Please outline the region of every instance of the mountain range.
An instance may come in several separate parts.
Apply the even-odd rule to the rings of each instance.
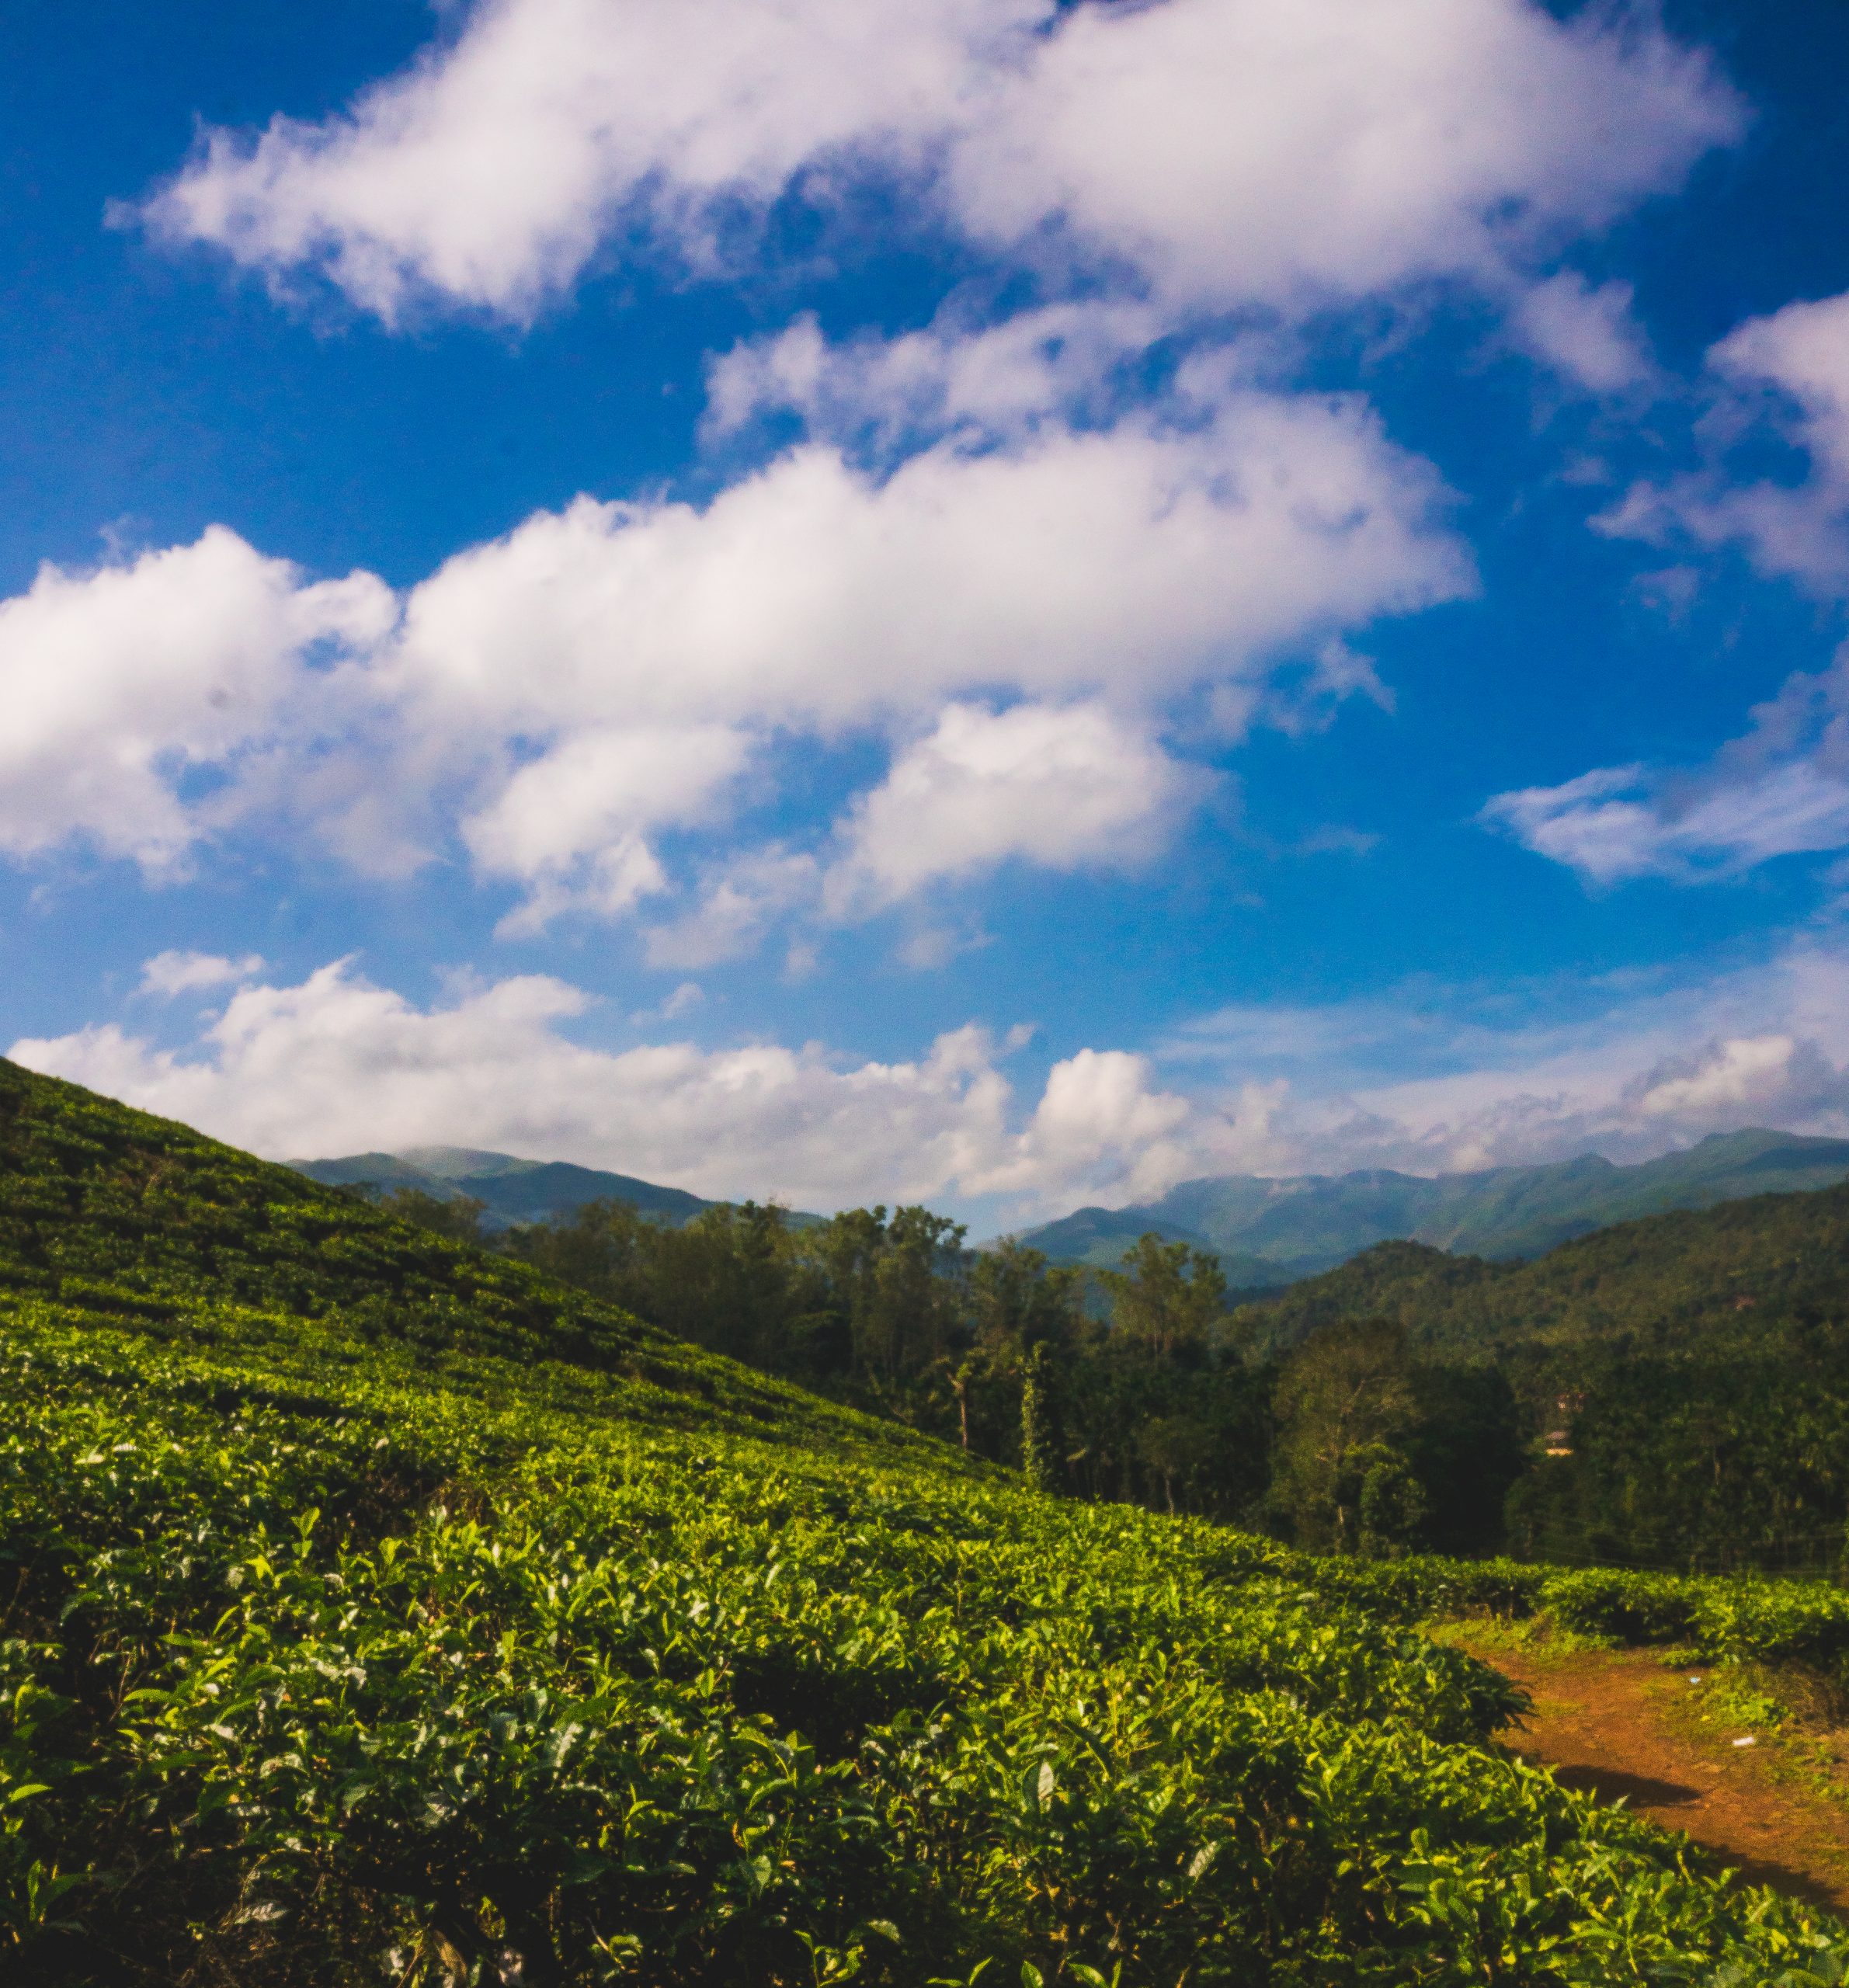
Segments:
[[[1376,1168],[1337,1175],[1208,1176],[1181,1183],[1157,1200],[1113,1210],[1092,1205],[1019,1235],[1056,1263],[1106,1268],[1147,1232],[1215,1253],[1234,1290],[1253,1294],[1321,1275],[1383,1242],[1414,1242],[1457,1255],[1499,1260],[1531,1258],[1604,1226],[1672,1211],[1701,1209],[1759,1194],[1818,1190],[1849,1180],[1849,1141],[1747,1128],[1710,1136],[1692,1148],[1630,1166],[1590,1154],[1556,1163],[1427,1176]],[[466,1197],[481,1204],[488,1230],[558,1218],[598,1199],[624,1201],[653,1220],[678,1228],[715,1203],[690,1192],[614,1172],[462,1147],[423,1147],[290,1163],[297,1171],[325,1185],[415,1188],[443,1201]]]
[[[444,1201],[467,1197],[482,1204],[482,1225],[491,1230],[560,1217],[594,1201],[615,1200],[627,1203],[645,1215],[670,1226],[679,1227],[714,1203],[686,1191],[621,1174],[562,1163],[529,1160],[490,1151],[450,1147],[425,1147],[398,1154],[370,1152],[340,1158],[290,1162],[295,1170],[324,1185],[417,1190]]]
[[[1414,1241],[1450,1253],[1496,1260],[1531,1258],[1607,1225],[1676,1210],[1699,1209],[1755,1195],[1821,1189],[1849,1179],[1849,1142],[1757,1129],[1711,1135],[1692,1148],[1627,1166],[1591,1154],[1557,1163],[1425,1177],[1387,1170],[1280,1178],[1232,1175],[1182,1182],[1158,1200],[1114,1210],[1089,1206],[1018,1237],[1058,1263],[1110,1267],[1146,1232],[1213,1252],[1235,1288],[1256,1291],[1317,1275],[1385,1241]]]
[[[1444,1354],[1479,1357],[1499,1347],[1598,1344],[1645,1350],[1765,1348],[1779,1332],[1795,1324],[1835,1335],[1849,1310],[1849,1184],[1811,1192],[1767,1194],[1699,1208],[1670,1211],[1610,1225],[1563,1243],[1535,1258],[1492,1261],[1410,1241],[1382,1241],[1333,1269],[1280,1291],[1254,1295],[1239,1313],[1262,1350],[1285,1350],[1319,1328],[1345,1320],[1385,1318],[1402,1324],[1416,1343]]]

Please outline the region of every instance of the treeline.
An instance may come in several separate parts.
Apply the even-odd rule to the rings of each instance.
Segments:
[[[1534,1265],[1502,1267],[1388,1244],[1278,1306],[1232,1305],[1215,1260],[1148,1236],[1114,1271],[1053,1267],[1038,1253],[1013,1242],[974,1253],[962,1230],[923,1208],[857,1209],[815,1225],[764,1205],[711,1208],[686,1227],[652,1224],[620,1202],[484,1236],[478,1208],[403,1191],[385,1198],[392,1212],[520,1257],[681,1337],[1029,1471],[1065,1495],[1187,1511],[1263,1531],[1310,1548],[1391,1555],[1510,1552],[1563,1564],[1836,1573],[1849,1520],[1849,1329],[1816,1300],[1825,1288],[1816,1253],[1781,1256],[1795,1235],[1834,1232],[1841,1192],[1774,1198],[1625,1227],[1573,1244]],[[1464,1309],[1473,1290],[1578,1294],[1549,1307],[1548,1327],[1526,1339],[1493,1312],[1472,1345]],[[1742,1267],[1764,1259],[1782,1263],[1767,1310],[1740,1305]],[[1725,1280],[1723,1305],[1702,1299],[1690,1265]],[[1673,1267],[1653,1325],[1649,1273]],[[1792,1316],[1777,1284],[1799,1284],[1810,1302]]]
[[[1106,1300],[1106,1316],[1093,1315],[1082,1274],[1014,1242],[971,1252],[962,1228],[921,1208],[858,1209],[799,1227],[773,1205],[715,1206],[679,1229],[652,1223],[621,1202],[593,1203],[561,1219],[485,1235],[478,1205],[401,1190],[382,1197],[391,1213],[520,1258],[673,1333],[843,1401],[888,1415],[1033,1475],[1062,1494],[1205,1515],[1276,1534],[1307,1547],[1392,1554],[1418,1546],[1463,1554],[1496,1549],[1505,1497],[1524,1467],[1524,1434],[1515,1395],[1500,1373],[1416,1359],[1403,1330],[1388,1323],[1329,1329],[1284,1357],[1257,1357],[1212,1256],[1146,1236],[1116,1270],[1092,1273]]]

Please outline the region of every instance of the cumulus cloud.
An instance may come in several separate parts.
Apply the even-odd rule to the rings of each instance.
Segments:
[[[927,0],[892,15],[843,0],[707,0],[696,15],[644,0],[484,0],[414,64],[318,124],[279,116],[260,134],[209,132],[196,157],[141,211],[166,238],[211,244],[274,279],[314,269],[388,322],[428,296],[521,320],[575,280],[603,243],[666,245],[695,267],[711,265],[728,237],[793,189],[822,203],[844,177],[898,172],[955,227],[1010,250],[1120,265],[1171,299],[1305,305],[1440,273],[1493,272],[1562,229],[1600,226],[1741,128],[1740,105],[1704,61],[1650,26],[1596,14],[1565,24],[1528,0],[1169,0],[1140,8],[1026,0]]]
[[[1724,748],[1705,769],[1667,770],[1638,765],[1597,770],[1556,786],[1526,789],[1494,797],[1482,812],[1486,822],[1507,830],[1527,846],[1602,885],[1654,874],[1687,883],[1731,876],[1779,857],[1832,851],[1849,846],[1849,651],[1826,671],[1789,678],[1778,697],[1753,711],[1749,732]]]
[[[621,916],[669,887],[661,836],[721,825],[749,776],[762,791],[784,742],[874,733],[900,742],[890,777],[852,815],[850,870],[867,902],[1017,854],[1065,867],[1143,851],[1197,783],[1162,752],[1154,731],[1173,704],[1212,688],[1224,729],[1239,730],[1281,662],[1308,648],[1316,705],[1381,686],[1337,632],[1468,592],[1474,577],[1430,466],[1393,447],[1362,401],[1240,388],[1209,412],[1183,395],[1128,409],[1104,428],[1049,421],[979,438],[950,432],[882,468],[820,440],[789,448],[707,502],[575,502],[457,554],[400,599],[370,575],[315,584],[227,531],[85,576],[47,569],[28,595],[0,605],[0,675],[20,716],[1,749],[0,851],[28,857],[75,838],[169,869],[200,836],[261,808],[367,871],[404,871],[454,846],[484,879],[520,890],[503,934],[528,936],[565,913]],[[669,964],[707,964],[763,919],[764,878],[718,887],[697,921],[651,942]],[[934,808],[933,854],[902,856],[896,839]],[[1056,811],[1075,841],[1063,847],[1032,816]]]
[[[1660,484],[1639,483],[1595,523],[1608,533],[1664,545],[1741,544],[1762,571],[1792,578],[1816,593],[1837,596],[1849,586],[1849,294],[1819,301],[1796,302],[1740,325],[1709,351],[1717,402],[1706,427],[1712,460],[1699,470]],[[1762,451],[1767,438],[1784,441],[1806,459],[1808,473],[1780,480],[1732,467],[1733,451],[1744,444]]]
[[[468,990],[449,1006],[423,1010],[336,961],[294,987],[242,987],[186,1055],[158,1049],[110,1023],[57,1039],[20,1041],[7,1053],[27,1067],[68,1078],[275,1157],[462,1143],[606,1166],[719,1196],[771,1195],[813,1207],[1007,1192],[1024,1206],[1077,1194],[1156,1190],[1187,1151],[1194,1107],[1152,1087],[1152,1072],[1142,1058],[1090,1051],[1054,1065],[1042,1096],[1023,1121],[997,1044],[978,1027],[949,1031],[914,1061],[860,1062],[770,1043],[708,1051],[682,1041],[614,1052],[577,1044],[566,1031],[592,1005],[584,993],[554,978],[523,976]]]
[[[1633,290],[1630,283],[1614,280],[1594,288],[1577,271],[1563,270],[1525,290],[1511,315],[1511,331],[1517,341],[1531,354],[1592,394],[1609,396],[1639,387],[1650,379],[1653,368],[1642,332],[1632,315]]]
[[[906,151],[937,135],[964,92],[1043,12],[1032,0],[939,0],[891,14],[839,0],[798,0],[771,9],[749,0],[707,0],[696,15],[644,0],[485,0],[405,73],[368,89],[344,112],[318,125],[279,116],[257,137],[211,131],[197,157],[144,208],[150,225],[170,239],[215,243],[247,266],[278,274],[305,266],[321,269],[358,304],[391,321],[421,292],[520,318],[572,280],[607,235],[643,231],[669,237],[697,262],[711,259],[731,208],[764,206],[807,168],[857,146]]]
[[[144,994],[170,999],[184,992],[207,990],[251,978],[264,971],[265,961],[255,953],[236,958],[191,951],[167,950],[144,962],[138,991]]]
[[[1143,9],[1083,5],[1068,13],[951,155],[954,207],[968,228],[1004,242],[1027,242],[1055,223],[1078,241],[1130,262],[1166,295],[1224,303],[1255,299],[1309,306],[1436,274],[1489,273],[1538,231],[1601,225],[1641,194],[1673,182],[1699,151],[1737,133],[1739,108],[1702,61],[1656,33],[1587,19],[1568,26],[1521,0],[1308,0],[1281,9],[1258,0],[1171,0]]]
[[[513,878],[528,885],[528,897],[498,928],[505,937],[537,932],[562,912],[585,909],[610,917],[631,909],[639,898],[666,888],[666,877],[643,833],[650,828],[698,821],[710,814],[720,791],[740,771],[748,751],[746,737],[731,727],[709,725],[595,728],[567,737],[540,758],[524,764],[461,825],[463,839],[484,874]]]
[[[1097,704],[1062,707],[1024,704],[999,714],[982,705],[950,704],[932,732],[898,756],[882,784],[859,798],[841,831],[846,850],[827,881],[827,902],[839,913],[874,909],[910,895],[936,879],[964,878],[1017,857],[1057,871],[1140,866],[1158,847],[1167,822],[1198,787],[1199,777],[1172,759],[1141,726],[1125,723]]]
[[[756,951],[774,924],[787,912],[811,904],[818,895],[821,868],[813,855],[775,846],[743,853],[707,871],[693,908],[676,919],[648,929],[645,936],[646,956],[651,966],[697,970]]]
[[[1447,498],[1427,465],[1394,449],[1365,405],[1349,397],[1292,397],[1240,391],[1209,416],[1145,407],[1100,430],[1052,424],[974,449],[947,435],[881,474],[822,441],[799,444],[697,507],[683,502],[575,503],[457,556],[411,592],[382,679],[421,759],[467,788],[463,834],[479,868],[527,888],[509,930],[530,930],[565,909],[616,911],[660,886],[649,830],[711,819],[745,770],[764,765],[780,738],[885,731],[913,742],[853,822],[855,892],[864,899],[900,895],[899,812],[937,801],[936,857],[909,859],[915,885],[1020,853],[1066,866],[1097,860],[1106,841],[1143,851],[1191,786],[1152,742],[1148,726],[1169,704],[1207,685],[1259,685],[1295,648],[1354,661],[1332,632],[1467,592],[1474,576],[1444,520]],[[720,879],[695,918],[663,926],[649,941],[659,963],[695,968],[731,954],[798,894],[790,870]],[[1317,665],[1319,697],[1380,689],[1368,670]],[[972,697],[999,692],[1047,713],[972,718]],[[1076,840],[1068,858],[1032,810],[1054,810]],[[944,839],[958,805],[966,807],[962,853]],[[537,756],[509,773],[510,741]],[[1108,742],[1100,699],[1122,714]]]
[[[226,812],[227,784],[280,735],[312,736],[342,722],[352,660],[386,636],[396,612],[391,591],[370,574],[311,583],[289,561],[262,556],[231,530],[214,526],[192,544],[151,552],[83,572],[45,565],[26,593],[0,603],[0,693],[8,718],[0,732],[0,851],[26,858],[78,839],[111,857],[131,858],[151,874],[172,874],[208,825]]]
[[[539,729],[559,724],[728,723],[748,711],[759,722],[829,728],[932,708],[947,697],[1003,683],[1027,695],[1081,695],[1107,688],[1147,700],[1258,669],[1313,634],[1453,597],[1473,584],[1468,558],[1443,524],[1445,495],[1428,464],[1395,448],[1358,399],[1253,393],[1233,398],[1206,424],[1182,426],[1143,411],[1100,433],[1057,428],[1009,448],[968,452],[947,441],[914,454],[881,478],[823,443],[796,447],[697,509],[684,502],[599,503],[586,498],[453,558],[409,596],[399,667],[405,695],[440,722]]]

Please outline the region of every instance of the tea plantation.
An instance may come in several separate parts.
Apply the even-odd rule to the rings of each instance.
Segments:
[[[1338,1984],[1841,1983],[1849,1935],[1826,1917],[1697,1868],[1678,1840],[1559,1788],[1493,1744],[1516,1705],[1495,1673],[1417,1633],[1423,1614],[1459,1604],[1577,1611],[1622,1633],[1842,1667],[1849,1621],[1832,1590],[1553,1573],[1499,1563],[1316,1562],[1203,1523],[1037,1498],[1006,1474],[676,1343],[513,1263],[455,1246],[185,1131],[0,1065],[0,1980],[12,1983],[826,1984]]]

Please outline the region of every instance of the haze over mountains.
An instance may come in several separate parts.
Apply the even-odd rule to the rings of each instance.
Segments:
[[[1752,1128],[1712,1136],[1691,1149],[1628,1166],[1590,1154],[1558,1163],[1427,1177],[1385,1170],[1278,1178],[1235,1175],[1184,1181],[1158,1200],[1114,1210],[1090,1206],[1020,1235],[1056,1263],[1110,1267],[1145,1232],[1214,1252],[1236,1289],[1272,1288],[1327,1271],[1383,1241],[1413,1241],[1455,1253],[1493,1259],[1530,1258],[1607,1225],[1670,1211],[1698,1209],[1758,1194],[1820,1189],[1849,1180],[1849,1142]],[[443,1200],[466,1196],[481,1204],[488,1229],[557,1218],[596,1200],[619,1200],[655,1220],[677,1228],[714,1203],[690,1192],[620,1173],[472,1149],[440,1147],[292,1163],[297,1170],[326,1185],[413,1187]]]
[[[1281,1178],[1229,1175],[1183,1182],[1158,1200],[1115,1210],[1091,1207],[1020,1235],[1056,1262],[1107,1267],[1149,1231],[1215,1252],[1234,1287],[1261,1289],[1320,1274],[1382,1241],[1416,1241],[1449,1252],[1494,1259],[1531,1257],[1607,1225],[1670,1211],[1702,1208],[1752,1195],[1826,1188],[1849,1177],[1849,1142],[1751,1128],[1711,1136],[1691,1149],[1628,1166],[1590,1154],[1558,1163],[1427,1177],[1384,1170]]]

